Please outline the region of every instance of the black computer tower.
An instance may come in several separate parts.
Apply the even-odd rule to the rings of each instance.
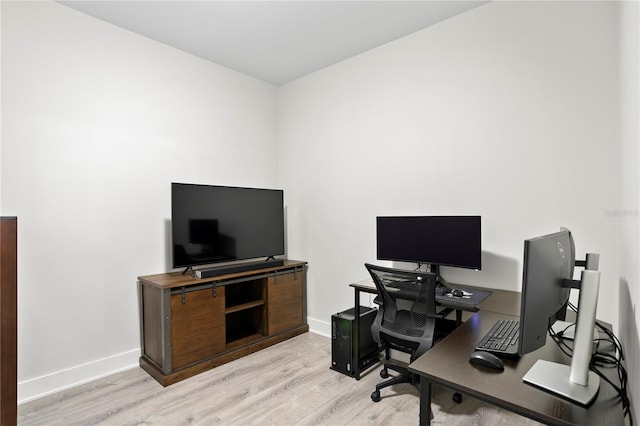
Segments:
[[[355,307],[331,316],[332,345],[332,354],[331,369],[353,377],[353,366],[357,361],[354,359],[355,345],[353,334],[355,322]],[[379,353],[378,346],[373,340],[371,333],[371,326],[375,318],[377,311],[375,308],[371,308],[360,306],[359,343],[360,371],[377,362]]]

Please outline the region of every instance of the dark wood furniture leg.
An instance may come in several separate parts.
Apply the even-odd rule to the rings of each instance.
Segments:
[[[0,425],[15,425],[17,420],[17,217],[0,217],[0,355]]]

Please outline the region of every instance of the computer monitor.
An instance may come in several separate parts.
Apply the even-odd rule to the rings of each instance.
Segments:
[[[570,231],[564,229],[559,232],[531,239],[525,241],[520,323],[519,354],[523,355],[544,346],[549,327],[559,318],[563,318],[571,288],[579,288],[578,316],[574,341],[571,366],[539,359],[523,378],[525,382],[544,389],[583,405],[588,405],[594,398],[599,387],[599,377],[588,369],[592,353],[592,342],[600,274],[597,270],[597,255],[587,255],[587,261],[575,262],[575,246]],[[573,273],[576,263],[586,268],[582,272],[580,281],[573,280]]]
[[[385,260],[417,263],[419,268],[422,264],[427,264],[427,270],[437,274],[439,280],[443,281],[439,273],[439,266],[449,266],[480,270],[482,250],[481,241],[481,216],[379,216],[376,220],[376,237],[377,259]]]
[[[521,300],[519,351],[521,355],[531,352],[545,345],[548,329],[557,319],[564,319],[567,304],[570,294],[570,289],[566,285],[565,280],[572,280],[575,264],[575,247],[571,233],[567,229],[556,233],[525,240],[524,245],[524,258]]]

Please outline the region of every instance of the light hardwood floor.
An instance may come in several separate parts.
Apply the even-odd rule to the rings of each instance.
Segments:
[[[371,402],[370,393],[380,379],[377,366],[358,381],[330,369],[331,339],[312,333],[307,333],[165,388],[138,367],[62,392],[18,406],[18,425],[261,425],[418,425],[418,393],[411,385],[405,384],[383,390],[383,399],[377,403]],[[434,424],[449,425],[538,425],[530,420],[485,404],[466,396],[461,404],[454,403],[448,390],[435,387],[433,400]]]

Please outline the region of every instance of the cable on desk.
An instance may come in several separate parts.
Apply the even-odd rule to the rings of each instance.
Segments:
[[[567,330],[569,327],[566,328],[559,333],[553,330],[551,326],[548,327],[548,332],[550,336],[559,348],[566,356],[571,357],[572,355],[572,347],[568,346],[565,340],[562,336],[563,332]]]
[[[603,380],[610,384],[618,394],[623,406],[623,415],[629,419],[629,426],[633,426],[633,420],[630,408],[631,403],[628,396],[627,383],[628,381],[627,372],[622,362],[624,356],[621,343],[614,333],[596,320],[595,324],[599,330],[606,334],[607,338],[598,339],[599,342],[604,342],[611,343],[615,349],[613,354],[600,352],[596,351],[592,357],[589,368]],[[562,338],[562,334],[568,330],[574,324],[571,324],[564,329],[557,333],[549,326],[549,334],[562,352],[570,358],[572,355],[572,349]],[[600,368],[617,368],[619,385],[615,384],[604,375]],[[577,308],[570,301],[568,307],[577,313]]]
[[[630,426],[634,425],[630,408],[631,403],[628,394],[627,388],[628,378],[627,372],[623,365],[624,356],[621,344],[615,335],[608,329],[600,324],[596,321],[598,328],[608,336],[610,340],[604,339],[599,339],[613,344],[615,348],[614,354],[597,352],[594,354],[590,368],[604,380],[608,382],[618,393],[623,402],[624,415],[629,417]],[[618,378],[620,385],[618,386],[605,377],[598,367],[611,368],[617,368],[618,372]]]

